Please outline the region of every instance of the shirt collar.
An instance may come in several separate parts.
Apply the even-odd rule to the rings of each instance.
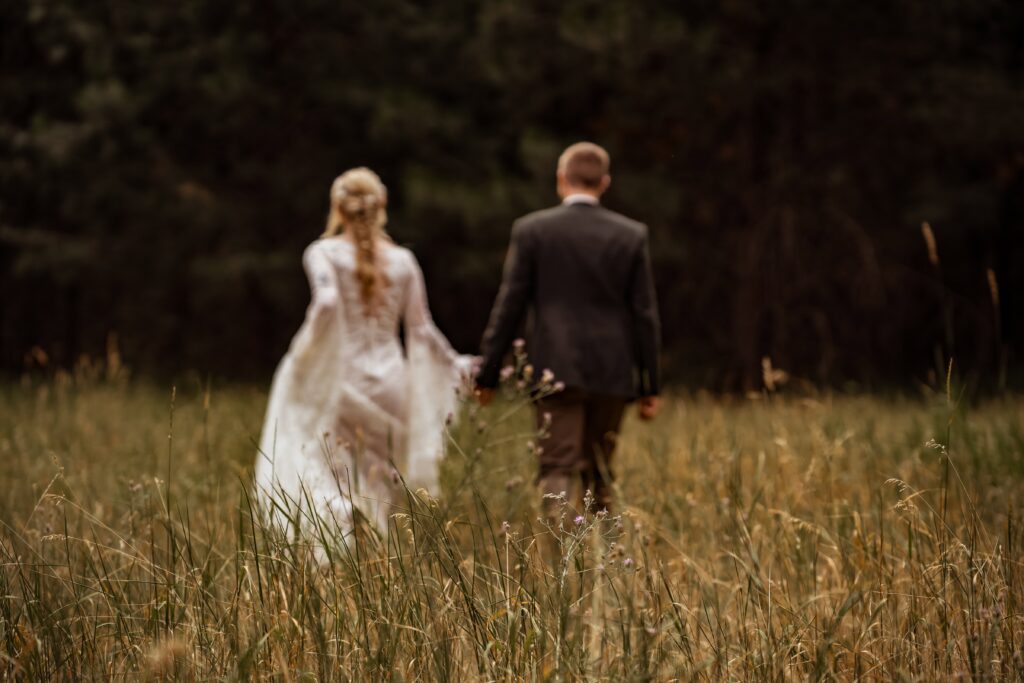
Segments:
[[[596,206],[600,204],[598,198],[582,193],[575,193],[566,196],[562,202],[563,205],[586,204]]]

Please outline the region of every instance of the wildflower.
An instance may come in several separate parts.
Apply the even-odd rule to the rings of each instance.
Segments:
[[[546,384],[551,384],[554,380],[554,373],[549,369],[545,368],[541,374],[541,383]]]
[[[544,428],[550,427],[552,422],[552,416],[551,412],[544,412],[542,416],[542,424]]]
[[[505,535],[509,533],[511,529],[510,523],[507,520],[502,522],[501,527],[501,535]]]
[[[524,378],[528,380],[532,378],[534,373],[534,367],[530,364],[526,364],[523,369],[523,374]]]
[[[556,381],[553,386],[553,390],[556,392],[561,392],[565,390],[565,386],[564,382],[560,381]]]
[[[585,523],[585,517],[582,515],[577,515],[574,519],[574,523],[577,525],[581,525]]]
[[[506,365],[501,369],[500,374],[500,380],[505,381],[512,377],[514,373],[514,369],[511,365]]]
[[[522,338],[518,338],[513,341],[513,347],[515,351],[522,351],[525,346],[525,342]]]
[[[628,557],[623,560],[623,566],[627,567],[631,567],[634,563],[632,558]]]

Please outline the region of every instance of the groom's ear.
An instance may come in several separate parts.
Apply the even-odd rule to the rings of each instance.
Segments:
[[[611,185],[611,177],[609,174],[605,174],[602,178],[600,183],[599,190],[601,194],[605,193]]]

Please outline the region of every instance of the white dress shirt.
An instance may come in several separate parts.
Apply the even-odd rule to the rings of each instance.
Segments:
[[[598,205],[600,204],[599,199],[591,195],[583,193],[575,193],[566,196],[561,203],[564,205],[583,204]]]

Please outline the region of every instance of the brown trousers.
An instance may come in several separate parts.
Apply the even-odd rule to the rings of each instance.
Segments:
[[[544,494],[556,494],[565,490],[571,501],[589,490],[593,495],[595,510],[610,509],[612,501],[611,483],[613,479],[611,463],[622,418],[627,402],[622,398],[592,395],[572,390],[568,390],[539,400],[537,407],[537,423],[543,434],[540,440],[541,451],[539,457],[539,483]]]

